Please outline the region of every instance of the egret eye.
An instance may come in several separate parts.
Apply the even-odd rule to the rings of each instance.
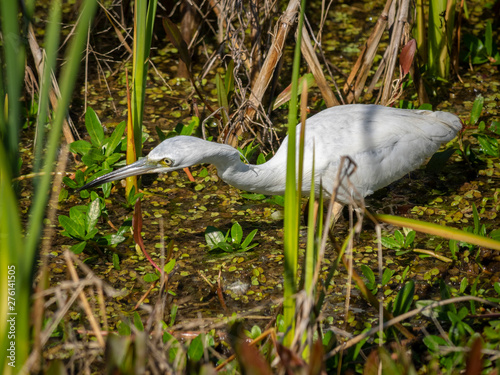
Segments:
[[[173,164],[173,161],[171,159],[167,158],[163,159],[161,162],[164,166],[169,167]]]

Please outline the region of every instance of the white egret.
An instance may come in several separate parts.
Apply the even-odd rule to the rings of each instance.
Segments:
[[[422,164],[426,158],[436,152],[442,143],[452,140],[463,126],[458,117],[451,113],[420,110],[406,110],[374,105],[353,104],[328,108],[306,120],[302,193],[309,196],[311,184],[313,151],[314,147],[315,163],[314,175],[316,190],[321,185],[327,198],[332,193],[340,162],[342,156],[348,156],[357,164],[357,169],[351,177],[349,186],[343,184],[336,199],[343,203],[347,203],[350,197],[364,197],[400,178]],[[288,136],[284,139],[276,154],[266,163],[258,165],[245,164],[241,161],[239,151],[228,145],[209,142],[192,136],[178,136],[165,140],[152,150],[147,156],[132,164],[97,178],[84,186],[80,190],[130,176],[151,173],[164,173],[203,163],[213,164],[217,169],[218,176],[227,183],[242,190],[269,195],[280,195],[285,193],[287,146]],[[296,132],[300,132],[299,125]]]

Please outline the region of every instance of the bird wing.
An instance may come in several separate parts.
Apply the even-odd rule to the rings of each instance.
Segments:
[[[422,164],[424,160],[435,152],[443,142],[453,139],[462,126],[459,118],[450,113],[419,110],[404,110],[374,105],[347,105],[331,108],[311,117],[306,124],[305,165],[312,165],[312,150],[314,144],[315,152],[315,175],[327,190],[333,188],[341,157],[348,156],[356,163],[357,168],[351,179],[360,195],[365,196],[382,187],[400,178]]]

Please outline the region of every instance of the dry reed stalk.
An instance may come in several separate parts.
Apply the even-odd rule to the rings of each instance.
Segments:
[[[28,40],[30,48],[40,80],[43,74],[45,64],[44,59],[45,50],[40,47],[35,36],[32,24],[30,24],[28,30]],[[67,145],[75,141],[72,131],[78,135],[73,122],[69,115],[67,115],[63,123],[63,132]],[[53,72],[51,72],[52,87],[50,91],[50,101],[53,109],[56,110],[58,103],[58,98],[61,96],[57,80]],[[72,155],[76,158],[76,153]]]
[[[303,55],[306,60],[308,65],[310,68],[312,73],[325,101],[327,107],[332,107],[340,104],[336,98],[332,90],[328,84],[325,77],[319,61],[313,48],[309,34],[305,26],[304,25],[302,33],[302,37],[301,50]]]
[[[376,23],[372,33],[364,45],[356,63],[351,72],[344,87],[344,94],[347,94],[347,102],[352,103],[357,101],[361,95],[374,60],[380,40],[386,28],[388,21],[390,8],[393,0],[387,0],[385,6]]]
[[[381,104],[384,105],[388,104],[391,99],[393,91],[392,83],[393,81],[393,76],[396,65],[399,48],[402,43],[403,37],[405,36],[403,32],[405,27],[408,23],[408,19],[410,0],[400,0],[397,19],[396,23],[393,25],[394,31],[392,35],[390,44],[388,48],[389,52],[385,77],[382,91]]]

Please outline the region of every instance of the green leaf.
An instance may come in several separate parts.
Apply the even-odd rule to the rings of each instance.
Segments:
[[[498,140],[492,137],[491,137],[484,135],[478,135],[477,138],[483,152],[491,156],[497,157],[499,156],[498,147]]]
[[[111,154],[106,160],[106,161],[110,167],[111,166],[117,162],[122,156],[122,154],[120,153],[113,153],[115,154]]]
[[[159,276],[155,273],[149,273],[145,275],[144,275],[143,279],[145,280],[143,281],[150,283],[154,282],[159,279]]]
[[[405,247],[409,247],[413,244],[416,234],[416,232],[412,230],[407,235],[405,241]]]
[[[174,268],[176,264],[176,260],[175,259],[171,259],[164,267],[164,272],[167,274],[169,274]]]
[[[102,153],[100,149],[98,149],[92,148],[86,155],[82,156],[82,162],[89,167],[100,163],[105,160],[105,156]]]
[[[90,204],[87,211],[86,224],[86,233],[91,232],[94,228],[101,214],[101,211],[99,199],[98,198],[94,200],[93,200]]]
[[[91,143],[98,148],[102,147],[102,143],[104,139],[104,133],[103,128],[99,119],[95,112],[92,108],[88,107],[85,116],[85,125],[91,140]]]
[[[69,235],[75,238],[83,240],[85,235],[85,230],[84,226],[64,215],[59,215],[58,220],[61,226],[67,231]]]
[[[415,285],[412,279],[406,283],[402,289],[398,293],[394,303],[393,311],[394,317],[408,312],[413,302],[413,298],[415,289]]]
[[[234,81],[235,83],[234,76],[234,60],[231,59],[228,64],[227,67],[225,76],[224,85],[228,94],[228,96],[227,100],[229,101],[229,97],[234,90]]]
[[[163,131],[157,126],[155,126],[155,129],[156,131],[160,142],[163,142],[167,137]]]
[[[188,47],[176,25],[167,17],[163,17],[163,25],[166,32],[168,38],[174,46],[178,51],[181,59],[187,66],[190,70],[191,62],[191,58],[188,49]]]
[[[267,161],[264,155],[265,154],[260,153],[257,159],[256,164],[259,165],[265,163]]]
[[[134,325],[138,330],[142,332],[144,331],[144,327],[140,316],[137,312],[134,312],[133,319]]]
[[[435,153],[431,158],[425,167],[428,172],[438,173],[442,171],[445,166],[446,163],[449,159],[456,151],[457,149],[453,147],[450,147],[445,150],[444,151]]]
[[[86,233],[86,234],[84,238],[86,240],[90,240],[94,238],[98,233],[98,229],[97,228],[93,228],[93,229]]]
[[[204,350],[203,345],[202,338],[202,334],[200,334],[192,340],[189,346],[188,351],[188,355],[191,360],[195,362],[199,361],[202,358]]]
[[[80,155],[86,155],[92,147],[92,145],[88,142],[84,140],[77,140],[79,141],[72,142],[69,146],[70,152],[79,154]]]
[[[470,122],[471,125],[475,125],[479,119],[480,118],[484,102],[484,99],[480,94],[475,100],[471,111]]]
[[[121,320],[118,324],[118,331],[119,335],[124,336],[130,336],[131,334],[131,330],[130,326],[122,321]]]
[[[106,148],[105,155],[109,157],[111,155],[112,155],[120,142],[124,132],[126,125],[125,121],[122,121],[117,125],[115,129],[111,135],[107,140],[106,144]]]
[[[77,255],[81,253],[85,248],[87,243],[88,242],[85,241],[81,242],[72,246],[70,249],[73,253]]]
[[[375,276],[373,270],[366,265],[364,264],[361,265],[361,270],[363,274],[366,278],[367,279],[367,283],[366,284],[369,289],[374,289],[376,285],[376,281]]]
[[[388,268],[385,268],[382,277],[382,285],[386,285],[389,282],[393,275],[395,271]]]
[[[217,247],[225,252],[231,253],[235,251],[235,248],[228,243],[224,242],[219,242],[221,243],[218,243]]]
[[[395,240],[396,240],[398,244],[402,247],[404,244],[405,240],[404,235],[400,232],[402,231],[396,230],[394,233]]]
[[[491,20],[488,20],[486,25],[485,36],[485,41],[484,46],[485,44],[486,52],[488,57],[492,56],[493,52],[493,44],[492,29],[492,25]]]
[[[119,271],[120,269],[120,260],[118,254],[114,253],[113,252],[112,260],[114,268]]]
[[[243,247],[239,250],[237,251],[242,252],[246,252],[252,249],[257,246],[259,245],[256,243],[253,244],[249,245],[250,246]]]
[[[212,226],[208,226],[205,231],[205,239],[210,249],[214,249],[217,248],[219,243],[225,243],[225,237],[223,233],[218,229]]]
[[[381,237],[381,242],[384,247],[391,249],[400,249],[401,247],[401,245],[395,240],[389,237],[383,237],[385,236]]]
[[[232,225],[231,230],[231,238],[233,243],[240,244],[243,236],[243,231],[241,225],[237,222],[236,222]]]
[[[62,181],[63,181],[64,184],[70,188],[74,189],[78,187],[79,186],[75,181],[70,179],[69,177],[65,176],[64,176]]]
[[[429,348],[429,350],[436,352],[440,350],[439,347],[442,346],[446,347],[449,346],[446,340],[439,336],[433,335],[428,335],[423,338],[423,341],[425,345]]]
[[[255,236],[258,230],[256,229],[252,230],[250,233],[245,239],[241,245],[243,249],[244,248],[248,247]]]
[[[494,288],[496,292],[496,293],[500,295],[500,284],[499,282],[495,282],[494,287]]]
[[[492,121],[492,122],[489,129],[491,131],[498,135],[500,135],[500,121]]]

